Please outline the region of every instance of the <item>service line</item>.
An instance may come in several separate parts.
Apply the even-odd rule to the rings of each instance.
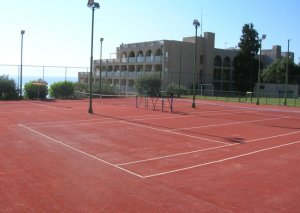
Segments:
[[[183,133],[175,132],[171,130],[162,129],[162,128],[153,127],[146,125],[138,124],[128,121],[120,121],[120,123],[122,123],[126,124],[140,127],[145,128],[162,132],[169,133],[173,134],[187,137],[197,139],[208,141],[212,142],[225,144],[228,145],[232,143],[228,143],[216,140],[200,137],[187,134]]]
[[[22,124],[17,124],[20,126],[32,132],[50,140],[53,142],[54,142],[68,148],[81,154],[89,157],[96,160],[101,162],[118,169],[135,176],[140,178],[144,178],[144,177],[138,174],[131,171],[125,169],[117,165],[113,164],[109,162],[94,156],[83,151],[73,147],[69,145],[68,145],[62,141],[57,140],[47,135],[37,131],[33,129]]]
[[[201,126],[190,127],[184,128],[177,128],[169,131],[187,130],[194,129],[205,128],[212,127],[216,127],[230,125],[241,124],[252,123],[266,121],[276,120],[289,118],[288,116],[284,116],[284,117],[271,118],[265,119],[252,120],[246,121],[242,121],[227,123],[216,124]]]
[[[226,158],[214,161],[206,162],[208,163],[199,164],[192,166],[182,168],[165,172],[158,173],[144,176],[144,178],[148,178],[157,176],[161,176],[164,175],[178,172],[188,170],[195,168],[201,167],[213,164],[221,163],[227,161],[252,155],[259,153],[276,149],[287,146],[289,146],[300,143],[300,139],[299,141],[296,141],[281,145],[271,147],[247,153]]]

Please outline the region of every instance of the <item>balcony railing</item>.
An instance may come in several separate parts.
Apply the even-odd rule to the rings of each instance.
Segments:
[[[137,57],[137,62],[139,63],[144,62],[144,57]]]
[[[101,76],[102,78],[106,78],[123,79],[134,79],[138,78],[142,76],[146,76],[156,74],[158,74],[160,71],[123,71],[117,70],[119,71],[101,71]],[[83,72],[79,72],[79,77],[83,77],[84,78],[88,77],[88,73]],[[100,72],[96,72],[94,75],[94,77],[99,78]]]

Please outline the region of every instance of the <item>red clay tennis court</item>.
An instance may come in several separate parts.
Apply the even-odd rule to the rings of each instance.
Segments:
[[[0,108],[0,151],[0,212],[297,212],[300,208],[300,108],[261,106],[244,104],[206,101],[197,101],[196,109],[192,109],[190,99],[175,99],[172,113],[166,101],[163,113],[159,103],[153,108],[153,100],[143,100],[137,105],[135,97],[124,99],[93,99],[93,114],[88,114],[88,100],[72,100],[44,102],[36,101],[0,101]]]

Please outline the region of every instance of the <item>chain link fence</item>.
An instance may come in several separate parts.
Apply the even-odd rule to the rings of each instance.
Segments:
[[[9,78],[14,80],[19,90],[21,81],[21,75],[22,77],[22,87],[24,88],[25,83],[32,81],[35,81],[40,79],[47,82],[49,86],[53,83],[57,82],[64,81],[78,82],[78,72],[88,72],[89,68],[85,67],[81,67],[59,66],[47,66],[25,65],[22,66],[22,76],[21,73],[21,65],[14,65],[0,64],[0,75],[5,75],[9,76]]]

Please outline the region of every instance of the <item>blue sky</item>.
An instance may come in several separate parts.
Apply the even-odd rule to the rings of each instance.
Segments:
[[[247,23],[253,23],[259,35],[266,34],[267,38],[263,43],[263,49],[271,49],[273,45],[282,45],[282,51],[287,51],[287,40],[291,38],[290,51],[295,52],[295,62],[299,63],[300,51],[300,28],[299,24],[300,16],[300,0],[275,1],[267,0],[254,0],[250,1],[236,0],[183,0],[103,0],[99,1],[101,9],[95,11],[94,46],[94,59],[99,59],[100,51],[100,37],[104,37],[103,46],[103,58],[115,57],[116,47],[123,43],[130,43],[165,39],[174,40],[182,40],[182,36],[194,36],[195,30],[192,24],[194,19],[201,20],[201,9],[202,11],[202,26],[203,32],[216,32],[216,48],[233,47],[237,45],[242,32],[242,26]],[[21,39],[20,30],[25,29],[23,63],[29,65],[81,66],[88,67],[90,58],[91,24],[91,10],[86,6],[87,0],[64,1],[52,0],[45,1],[35,0],[17,0],[11,1],[5,0],[0,2],[0,24],[1,28],[0,39],[0,64],[20,64],[20,47]]]

